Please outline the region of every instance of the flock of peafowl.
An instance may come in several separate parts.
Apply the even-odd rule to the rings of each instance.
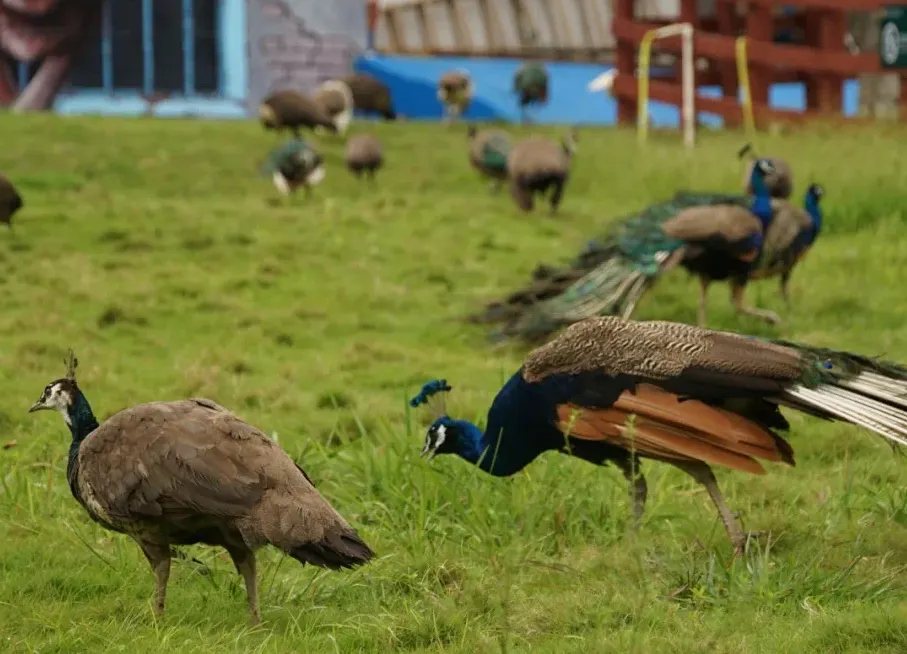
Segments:
[[[662,461],[685,471],[706,488],[738,555],[749,538],[721,495],[712,466],[764,475],[763,460],[794,465],[793,447],[780,435],[790,427],[781,408],[864,427],[895,445],[907,445],[907,368],[857,354],[706,329],[705,291],[712,281],[729,281],[735,310],[777,323],[779,316],[746,305],[743,294],[749,281],[778,275],[785,300],[791,273],[816,240],[822,224],[820,185],[807,187],[802,207],[790,202],[794,179],[788,163],[743,149],[749,158],[743,194],[682,192],[618,221],[566,267],[540,266],[527,286],[488,306],[468,321],[501,326],[491,336],[539,343],[499,391],[489,409],[484,427],[447,415],[444,399],[453,388],[443,378],[427,382],[409,404],[432,411],[421,455],[455,454],[495,477],[514,475],[546,451],[558,451],[598,465],[614,464],[628,480],[634,523],[642,516],[648,494],[640,459]],[[259,622],[255,551],[269,543],[300,562],[335,569],[365,564],[375,553],[318,492],[305,472],[275,442],[219,404],[203,398],[143,404],[120,411],[100,425],[76,379],[77,360],[70,351],[64,376],[49,383],[29,411],[57,410],[72,434],[66,475],[72,494],[94,522],[135,539],[156,575],[155,610],[163,613],[173,546],[201,543],[226,548],[246,586],[251,621]],[[344,133],[356,108],[395,118],[389,90],[373,78],[360,74],[326,83],[312,96],[284,90],[265,99],[259,114],[265,128],[293,130],[296,138],[272,152],[264,169],[283,193],[316,184],[325,176],[321,154],[299,137],[301,127]],[[549,193],[552,210],[560,203],[576,143],[571,135],[561,144],[535,137],[513,144],[506,132],[469,128],[469,162],[499,189],[506,181],[519,208],[532,209],[534,194]],[[629,320],[638,301],[664,274],[680,265],[700,279],[699,325]],[[373,176],[384,160],[380,142],[369,134],[347,140],[347,165],[354,174]],[[461,115],[473,92],[468,74],[457,70],[441,78],[438,93],[451,119]],[[516,77],[521,107],[547,97],[547,73],[538,65],[526,65]],[[0,219],[7,223],[24,202],[4,177],[0,181]]]

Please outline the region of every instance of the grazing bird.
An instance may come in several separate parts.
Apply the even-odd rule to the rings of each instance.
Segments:
[[[508,176],[507,167],[508,157],[513,147],[512,141],[508,133],[495,129],[478,131],[474,126],[470,125],[467,133],[469,145],[469,158],[471,165],[483,175],[492,180],[492,188],[494,192],[499,192],[504,181]]]
[[[326,174],[322,155],[303,140],[291,140],[277,147],[270,152],[261,170],[263,176],[270,176],[275,186],[281,194],[286,195],[296,191],[300,186],[304,187],[307,195],[311,194],[311,188],[323,181]]]
[[[543,105],[547,103],[549,91],[549,75],[544,65],[538,62],[526,62],[515,72],[513,88],[518,97],[522,123],[528,122],[526,110],[529,105]]]
[[[24,202],[20,194],[10,180],[5,176],[0,173],[0,222],[4,223],[11,231],[13,215],[24,206]]]
[[[314,129],[320,127],[336,134],[338,130],[329,114],[315,98],[291,89],[285,89],[273,93],[266,97],[259,107],[259,115],[262,126],[266,129],[278,131],[286,129],[292,132],[296,138],[300,138],[300,132],[302,128]]]
[[[498,392],[488,412],[484,431],[473,423],[448,416],[441,405],[434,407],[438,416],[427,430],[422,455],[455,454],[495,476],[516,474],[543,452],[554,450],[600,465],[611,462],[628,478],[635,521],[643,515],[647,492],[645,477],[639,473],[639,457],[666,462],[688,473],[706,488],[738,554],[748,538],[723,499],[710,465],[758,474],[765,472],[759,460],[794,464],[792,447],[778,434],[790,427],[779,407],[785,407],[828,420],[839,420],[870,429],[894,444],[907,445],[907,368],[850,353],[780,341],[772,341],[663,321],[637,322],[611,316],[588,319],[571,325],[555,339],[529,353],[522,366]],[[442,379],[426,384],[410,405],[429,403],[451,387]]]
[[[315,94],[315,99],[321,106],[330,119],[335,128],[337,134],[344,136],[352,119],[354,104],[353,95],[348,85],[340,80],[328,80],[319,86]]]
[[[511,196],[521,210],[529,212],[534,208],[534,195],[550,192],[550,212],[554,214],[561,202],[564,189],[569,177],[571,162],[576,150],[576,135],[573,131],[558,144],[551,140],[543,137],[531,137],[517,142],[512,148],[507,159],[507,169],[510,180]]]
[[[251,622],[260,622],[254,551],[269,543],[304,564],[336,569],[364,564],[375,555],[354,530],[318,492],[305,472],[269,437],[213,401],[201,398],[143,404],[117,412],[100,426],[75,378],[77,361],[70,350],[66,377],[50,382],[28,412],[53,409],[61,413],[72,435],[66,474],[72,494],[95,522],[110,530],[125,534],[137,542],[156,575],[155,611],[163,614],[173,546],[201,543],[225,548],[246,585]]]
[[[765,233],[759,259],[750,275],[750,279],[762,279],[778,275],[780,279],[780,291],[787,308],[791,307],[789,284],[793,269],[803,258],[814,243],[821,230],[823,217],[820,203],[825,191],[819,184],[811,184],[805,194],[803,208],[797,207],[783,200],[773,200],[774,215]]]
[[[473,84],[468,72],[464,70],[455,70],[444,73],[439,80],[437,96],[445,111],[445,120],[452,121],[460,117],[467,109],[471,101],[474,91]]]
[[[699,324],[704,327],[706,320],[706,292],[712,280],[731,280],[733,306],[737,312],[775,322],[779,320],[775,313],[747,306],[744,300],[745,287],[761,249],[763,232],[773,215],[772,201],[762,179],[774,169],[769,161],[759,160],[752,173],[756,194],[752,197],[680,191],[670,200],[650,207],[621,221],[607,238],[592,244],[571,269],[559,273],[548,269],[537,270],[532,284],[503,300],[487,305],[483,314],[471,318],[475,322],[505,324],[496,337],[518,336],[528,340],[544,338],[561,327],[594,315],[619,315],[630,317],[638,301],[662,274],[679,264],[700,279]]]
[[[392,97],[389,87],[374,77],[364,73],[354,73],[342,79],[350,89],[353,96],[355,108],[365,112],[377,113],[386,120],[395,120],[397,116],[393,106]]]
[[[771,197],[781,199],[789,199],[793,190],[793,176],[791,167],[785,160],[774,157],[757,157],[751,144],[747,143],[738,151],[738,158],[742,159],[749,154],[749,161],[744,174],[744,192],[748,194],[754,193],[750,181],[752,174],[752,168],[760,158],[768,160],[772,164],[774,171],[770,174],[765,176],[764,183]]]
[[[346,164],[351,173],[359,179],[364,173],[373,182],[377,170],[383,166],[384,160],[382,146],[378,138],[370,134],[360,134],[350,137],[346,147]]]

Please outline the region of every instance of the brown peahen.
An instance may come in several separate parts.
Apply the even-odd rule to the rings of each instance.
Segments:
[[[495,129],[478,131],[474,126],[470,125],[467,132],[469,147],[469,158],[471,165],[483,175],[491,179],[493,191],[498,192],[507,176],[507,163],[509,154],[513,147],[512,141],[508,133]]]
[[[530,353],[524,363],[497,394],[489,410],[484,430],[473,423],[448,417],[441,402],[424,441],[422,455],[455,454],[496,477],[516,474],[545,451],[559,451],[598,465],[614,463],[628,480],[635,522],[643,515],[648,486],[640,470],[640,457],[669,463],[691,475],[706,488],[738,553],[743,550],[748,536],[724,501],[710,465],[757,474],[766,473],[759,460],[794,465],[794,451],[780,433],[790,428],[780,406],[827,420],[843,421],[874,431],[895,446],[907,445],[907,368],[856,354],[782,341],[767,340],[663,321],[635,322],[612,316],[588,319],[572,325],[552,341]],[[444,379],[427,383],[410,405],[430,404],[451,388]]]
[[[320,85],[316,91],[314,98],[321,106],[332,122],[338,135],[345,135],[353,116],[354,104],[352,93],[348,85],[340,80],[328,80]]]
[[[24,201],[14,185],[6,176],[0,174],[0,222],[6,224],[9,229],[12,229],[12,219],[14,214],[24,206]]]
[[[300,139],[300,130],[304,128],[313,130],[317,127],[321,127],[333,133],[337,134],[337,129],[331,117],[321,104],[313,97],[291,89],[286,89],[272,93],[265,98],[259,107],[259,116],[261,124],[265,129],[278,131],[286,129],[292,132],[296,138]]]
[[[110,530],[128,535],[138,543],[156,576],[155,612],[162,614],[164,609],[173,546],[201,543],[225,548],[245,583],[251,621],[260,622],[255,551],[269,543],[302,563],[338,570],[367,563],[375,554],[315,488],[308,476],[274,441],[215,402],[201,398],[144,404],[120,411],[99,425],[75,377],[77,361],[70,351],[66,377],[50,382],[29,411],[54,410],[60,412],[72,435],[66,474],[72,494],[95,522]]]
[[[444,109],[445,121],[453,121],[457,119],[467,110],[472,98],[474,89],[470,75],[467,71],[460,69],[444,73],[439,80],[437,96]]]
[[[532,283],[501,301],[490,303],[480,315],[471,317],[474,322],[504,324],[495,337],[519,337],[530,341],[542,339],[563,326],[595,315],[619,315],[629,317],[640,299],[661,275],[679,264],[700,279],[699,323],[704,327],[706,291],[711,281],[729,279],[732,287],[732,301],[737,311],[773,322],[779,320],[775,314],[746,305],[744,298],[746,285],[761,250],[763,233],[773,214],[772,200],[761,180],[774,169],[768,160],[759,160],[753,170],[753,185],[758,192],[752,197],[715,193],[678,192],[671,200],[649,207],[619,222],[609,236],[593,243],[570,268],[563,270],[545,268],[537,269]]]
[[[384,157],[381,142],[372,134],[358,134],[349,139],[346,148],[346,164],[348,169],[355,177],[359,178],[365,175],[370,181],[374,181],[376,173],[384,164]]]
[[[530,137],[517,142],[510,151],[507,158],[507,171],[510,181],[511,196],[519,208],[528,212],[534,208],[534,195],[544,195],[549,192],[550,213],[555,213],[560,204],[566,184],[569,178],[572,160],[576,150],[576,132],[572,129],[569,134],[563,138],[560,144],[543,137]]]
[[[366,73],[353,73],[341,79],[350,89],[353,97],[355,109],[365,112],[376,113],[386,120],[396,120],[397,115],[394,109],[392,95],[389,87],[378,79]]]

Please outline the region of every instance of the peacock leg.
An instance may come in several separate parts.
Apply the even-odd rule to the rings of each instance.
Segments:
[[[699,276],[700,288],[698,310],[698,325],[701,327],[706,327],[707,319],[707,298],[708,288],[711,282],[711,279],[705,276]]]
[[[736,557],[744,552],[748,537],[734,514],[726,505],[717,483],[715,476],[707,464],[699,461],[671,461],[672,464],[690,475],[705,487],[718,511],[735,551]]]
[[[640,469],[640,462],[639,457],[634,455],[625,459],[617,459],[614,462],[624,475],[629,484],[629,492],[633,516],[633,526],[634,530],[638,530],[644,511],[647,498],[647,482]]]
[[[250,615],[250,624],[255,625],[260,624],[260,618],[257,583],[256,562],[254,552],[244,547],[227,546],[227,550],[231,557],[238,573],[243,577],[247,593],[248,608]]]
[[[760,309],[754,307],[746,306],[744,301],[745,285],[737,281],[731,281],[732,304],[738,314],[743,314],[759,318],[773,325],[777,325],[781,322],[780,317],[772,311]]]
[[[792,270],[788,269],[783,272],[780,277],[780,290],[787,309],[790,311],[792,306],[789,290],[789,284],[792,272]]]
[[[138,542],[156,577],[156,588],[154,610],[157,615],[162,615],[164,611],[168,581],[170,572],[172,552],[169,545],[161,545],[144,541]]]
[[[490,185],[490,189],[493,194],[498,194],[501,192],[503,184],[503,179],[494,179]]]
[[[555,181],[554,189],[550,197],[550,212],[553,216],[558,208],[562,199],[565,182],[564,180]]]

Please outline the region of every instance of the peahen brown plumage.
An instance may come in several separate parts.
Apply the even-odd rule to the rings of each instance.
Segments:
[[[775,314],[745,305],[744,290],[761,249],[764,230],[773,216],[773,208],[762,178],[773,170],[771,163],[761,159],[753,169],[754,197],[680,191],[671,200],[652,206],[619,222],[608,236],[593,243],[571,267],[565,270],[538,269],[530,286],[486,306],[484,313],[471,317],[474,322],[504,324],[495,337],[518,337],[528,340],[542,339],[563,326],[595,315],[631,315],[641,297],[667,271],[679,264],[700,279],[699,322],[704,326],[706,289],[712,280],[731,280],[732,300],[736,311],[777,322]]]
[[[49,383],[29,411],[56,410],[61,414],[72,435],[67,471],[71,492],[93,520],[109,530],[128,535],[138,543],[156,576],[155,611],[163,614],[173,546],[201,543],[225,548],[245,582],[251,621],[259,622],[255,551],[269,543],[300,562],[333,569],[353,567],[368,562],[375,554],[315,488],[308,476],[272,439],[215,402],[201,398],[143,404],[117,412],[100,426],[75,378],[77,361],[70,351],[66,376]]]
[[[15,213],[21,209],[24,205],[24,201],[14,185],[6,176],[0,174],[0,223],[6,224],[9,229],[12,229],[12,219]]]
[[[640,472],[639,457],[670,463],[691,475],[706,488],[738,553],[748,540],[735,515],[727,508],[710,465],[757,474],[766,473],[759,460],[795,465],[792,446],[779,434],[790,429],[781,406],[827,420],[842,421],[871,430],[896,446],[907,445],[907,367],[851,353],[787,342],[760,339],[670,322],[635,322],[612,316],[588,319],[574,324],[550,342],[530,353],[522,366],[499,391],[488,412],[484,430],[470,422],[449,417],[442,404],[434,406],[436,418],[428,430],[422,451],[423,455],[455,454],[494,476],[513,476],[545,451],[559,451],[598,465],[614,463],[628,479],[635,521],[642,516],[647,495],[646,479]],[[451,388],[445,380],[433,380],[410,403],[413,407],[439,399]]]
[[[549,193],[550,213],[555,213],[561,202],[566,184],[569,178],[572,160],[576,150],[576,131],[572,130],[559,144],[545,137],[531,137],[518,141],[512,148],[507,158],[507,172],[509,177],[511,196],[519,208],[528,212],[534,208],[534,196]]]
[[[350,88],[353,98],[355,108],[363,112],[376,113],[386,120],[396,120],[397,115],[394,109],[392,94],[389,87],[376,78],[366,73],[353,73],[341,79]]]
[[[347,144],[345,156],[347,168],[355,177],[359,178],[365,175],[370,181],[374,181],[377,170],[383,166],[384,162],[383,148],[379,140],[372,134],[358,134],[350,138]]]
[[[330,119],[334,126],[337,134],[344,136],[352,119],[354,108],[354,102],[351,90],[347,84],[341,80],[328,80],[321,84],[315,92],[314,98],[321,106]]]
[[[259,107],[259,116],[262,126],[267,130],[281,131],[285,129],[291,131],[298,140],[302,128],[313,129],[320,127],[337,134],[337,129],[331,117],[322,105],[314,97],[292,89],[284,89],[272,93],[265,98]]]
[[[547,103],[549,94],[549,73],[543,64],[539,62],[526,62],[518,69],[514,76],[513,91],[517,95],[521,116],[521,120],[524,124],[529,121],[526,111],[527,107],[534,105],[543,105]]]
[[[459,69],[444,73],[439,80],[437,96],[444,109],[445,120],[451,122],[457,119],[467,110],[474,92],[473,84],[469,72]]]
[[[500,191],[503,181],[507,179],[507,163],[509,154],[513,147],[512,141],[508,133],[495,129],[478,131],[474,126],[470,125],[467,132],[469,148],[469,158],[471,165],[483,175],[492,180],[492,189],[496,192]]]
[[[772,165],[774,169],[772,173],[765,176],[764,183],[770,195],[775,198],[784,199],[790,198],[794,187],[792,170],[787,161],[777,157],[758,157],[751,144],[747,143],[738,152],[738,158],[742,159],[747,156],[749,157],[743,180],[745,193],[749,194],[753,193],[750,181],[752,174],[752,168],[760,158],[768,160]]]

